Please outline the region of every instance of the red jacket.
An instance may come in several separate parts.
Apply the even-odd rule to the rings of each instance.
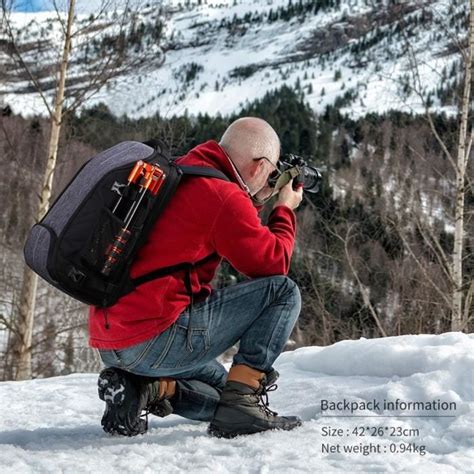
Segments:
[[[272,212],[267,226],[262,226],[257,210],[249,196],[240,184],[227,154],[215,141],[209,141],[196,147],[179,160],[180,164],[211,167],[220,170],[230,178],[231,182],[212,178],[191,177],[183,178],[176,193],[151,231],[148,241],[140,250],[131,270],[131,277],[135,278],[157,269],[183,262],[196,262],[215,252],[218,256],[193,270],[191,281],[195,299],[206,298],[211,292],[210,283],[223,256],[236,270],[251,278],[287,274],[293,249],[296,228],[295,215],[288,206],[278,206]],[[129,294],[123,297],[113,306],[106,309],[91,307],[89,320],[90,346],[102,349],[121,349],[146,341],[167,329],[191,302],[184,283],[184,270],[171,275],[145,283]]]

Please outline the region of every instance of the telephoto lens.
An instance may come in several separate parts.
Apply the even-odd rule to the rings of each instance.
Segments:
[[[316,193],[319,191],[322,178],[320,171],[316,168],[311,166],[302,166],[301,171],[300,178],[303,185],[303,190],[312,193]]]

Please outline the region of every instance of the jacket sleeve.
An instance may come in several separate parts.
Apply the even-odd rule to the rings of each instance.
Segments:
[[[296,220],[294,212],[288,206],[277,206],[270,215],[267,226],[263,226],[258,216],[258,211],[245,193],[241,192],[234,192],[222,204],[212,227],[210,237],[216,252],[228,261],[238,271],[252,278],[276,275],[287,275],[290,267],[291,256],[293,251],[296,229]]]

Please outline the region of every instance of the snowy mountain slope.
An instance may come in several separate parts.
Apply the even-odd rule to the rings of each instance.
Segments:
[[[132,439],[109,437],[102,432],[99,424],[103,406],[96,393],[97,374],[82,374],[23,382],[4,382],[0,384],[0,464],[2,473],[87,472],[190,472],[197,473],[340,472],[345,471],[471,473],[474,462],[474,335],[447,333],[442,335],[403,336],[369,340],[345,341],[326,347],[308,347],[282,354],[276,365],[281,374],[278,390],[270,395],[272,407],[281,413],[298,414],[304,421],[303,427],[290,432],[273,432],[228,440],[209,438],[206,433],[206,424],[187,420],[173,415],[164,419],[151,419],[149,433]],[[337,410],[321,412],[325,401],[343,403],[344,399],[359,406],[354,412]],[[382,408],[384,401],[396,403],[418,403],[419,407],[402,410]],[[366,455],[353,449],[367,450]],[[444,403],[449,409],[439,409]]]
[[[323,111],[326,105],[336,103],[355,116],[368,112],[395,109],[420,111],[420,99],[409,88],[413,58],[417,61],[424,95],[436,109],[453,112],[450,92],[458,86],[461,71],[456,43],[464,39],[468,4],[466,0],[425,0],[416,2],[352,0],[207,0],[188,2],[169,0],[158,6],[144,7],[138,16],[124,22],[126,56],[133,59],[134,55],[147,57],[141,65],[118,74],[110,85],[88,101],[86,105],[104,101],[116,115],[127,114],[132,117],[153,115],[158,112],[163,116],[204,113],[227,114],[236,111],[246,102],[262,97],[266,92],[286,84],[302,91],[315,111]],[[86,31],[75,39],[71,72],[71,90],[86,83],[97,66],[104,44],[117,48],[112,38],[118,34],[120,17],[110,15],[90,32]],[[57,46],[59,27],[51,18],[51,13],[13,13],[12,19],[21,35],[19,40],[28,46],[29,63],[40,65],[43,74],[54,59],[53,52]],[[45,110],[37,96],[15,67],[8,67],[2,100],[18,112],[40,113]],[[42,53],[34,52],[34,41],[41,41],[45,44]],[[90,15],[79,15],[78,28],[86,24]],[[51,80],[44,76],[45,87],[51,87]],[[3,61],[8,63],[4,46]]]

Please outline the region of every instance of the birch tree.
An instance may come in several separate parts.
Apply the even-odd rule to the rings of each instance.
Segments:
[[[39,202],[34,221],[38,221],[47,213],[52,195],[61,129],[66,115],[74,111],[110,82],[116,76],[146,65],[160,67],[164,60],[164,54],[157,41],[153,48],[147,48],[142,52],[127,56],[125,45],[127,38],[126,27],[134,31],[135,22],[142,2],[138,1],[132,7],[129,1],[102,0],[100,7],[89,19],[79,22],[75,21],[75,0],[67,0],[66,19],[54,0],[53,2],[63,35],[62,50],[53,82],[55,83],[54,100],[52,106],[45,87],[45,83],[39,73],[23,56],[21,48],[17,43],[15,32],[9,18],[12,4],[7,4],[7,0],[1,0],[2,10],[2,28],[6,33],[14,62],[39,96],[49,117],[51,125],[45,170],[39,195]],[[35,303],[38,281],[36,274],[25,267],[23,281],[19,299],[18,314],[15,330],[15,342],[13,346],[17,367],[15,378],[19,380],[31,377],[32,342],[34,323]],[[71,87],[67,90],[68,70],[72,44],[80,42],[80,38],[86,38],[88,48],[90,40],[99,39],[105,50],[80,69],[81,74],[85,69],[84,83],[79,87]],[[160,18],[158,15],[153,30],[154,40],[161,34]],[[110,35],[100,36],[104,28],[103,23],[111,24],[110,17],[113,25]],[[100,23],[98,20],[104,17],[108,21]],[[148,2],[148,7],[153,11],[152,2]],[[134,35],[135,42],[141,40]],[[117,7],[120,3],[120,13]]]
[[[474,280],[463,272],[465,232],[465,196],[472,186],[467,173],[474,137],[471,94],[472,90],[472,73],[474,65],[474,0],[470,0],[469,9],[469,25],[465,48],[459,40],[453,38],[453,42],[457,45],[462,58],[464,82],[462,95],[459,99],[459,131],[456,157],[446,144],[436,126],[430,108],[430,102],[424,92],[425,88],[420,73],[419,64],[413,46],[406,37],[406,46],[412,78],[412,83],[409,87],[411,92],[415,94],[424,106],[426,119],[439,146],[454,171],[454,192],[455,196],[454,211],[454,235],[452,252],[449,256],[444,251],[436,235],[429,229],[429,225],[424,225],[418,218],[415,223],[417,228],[425,242],[436,256],[451,288],[451,294],[446,294],[433,283],[433,287],[442,297],[451,314],[451,330],[456,331],[466,330],[469,322],[473,317],[471,311],[474,289]],[[406,248],[423,272],[422,263],[415,257],[408,241],[401,235]],[[442,20],[436,25],[443,27]]]
[[[75,8],[75,0],[68,0],[67,17],[65,26],[62,56],[58,76],[54,105],[51,115],[51,126],[47,162],[40,194],[40,199],[36,217],[37,221],[41,220],[48,210],[57,158],[58,146],[62,123],[65,88],[72,38],[72,30]],[[17,370],[15,375],[16,381],[31,378],[31,350],[34,321],[35,300],[38,281],[38,276],[25,266],[19,307],[17,343],[15,349],[17,361]]]
[[[466,329],[468,321],[474,286],[474,281],[469,282],[465,290],[463,274],[464,219],[465,209],[466,179],[466,172],[474,138],[474,130],[471,117],[471,129],[469,134],[469,116],[471,111],[472,72],[474,64],[474,0],[470,0],[470,18],[467,51],[463,53],[464,65],[464,86],[461,109],[461,115],[457,156],[457,160],[455,168],[456,174],[456,192],[455,225],[452,271],[453,283],[452,308],[452,331],[461,331]]]

